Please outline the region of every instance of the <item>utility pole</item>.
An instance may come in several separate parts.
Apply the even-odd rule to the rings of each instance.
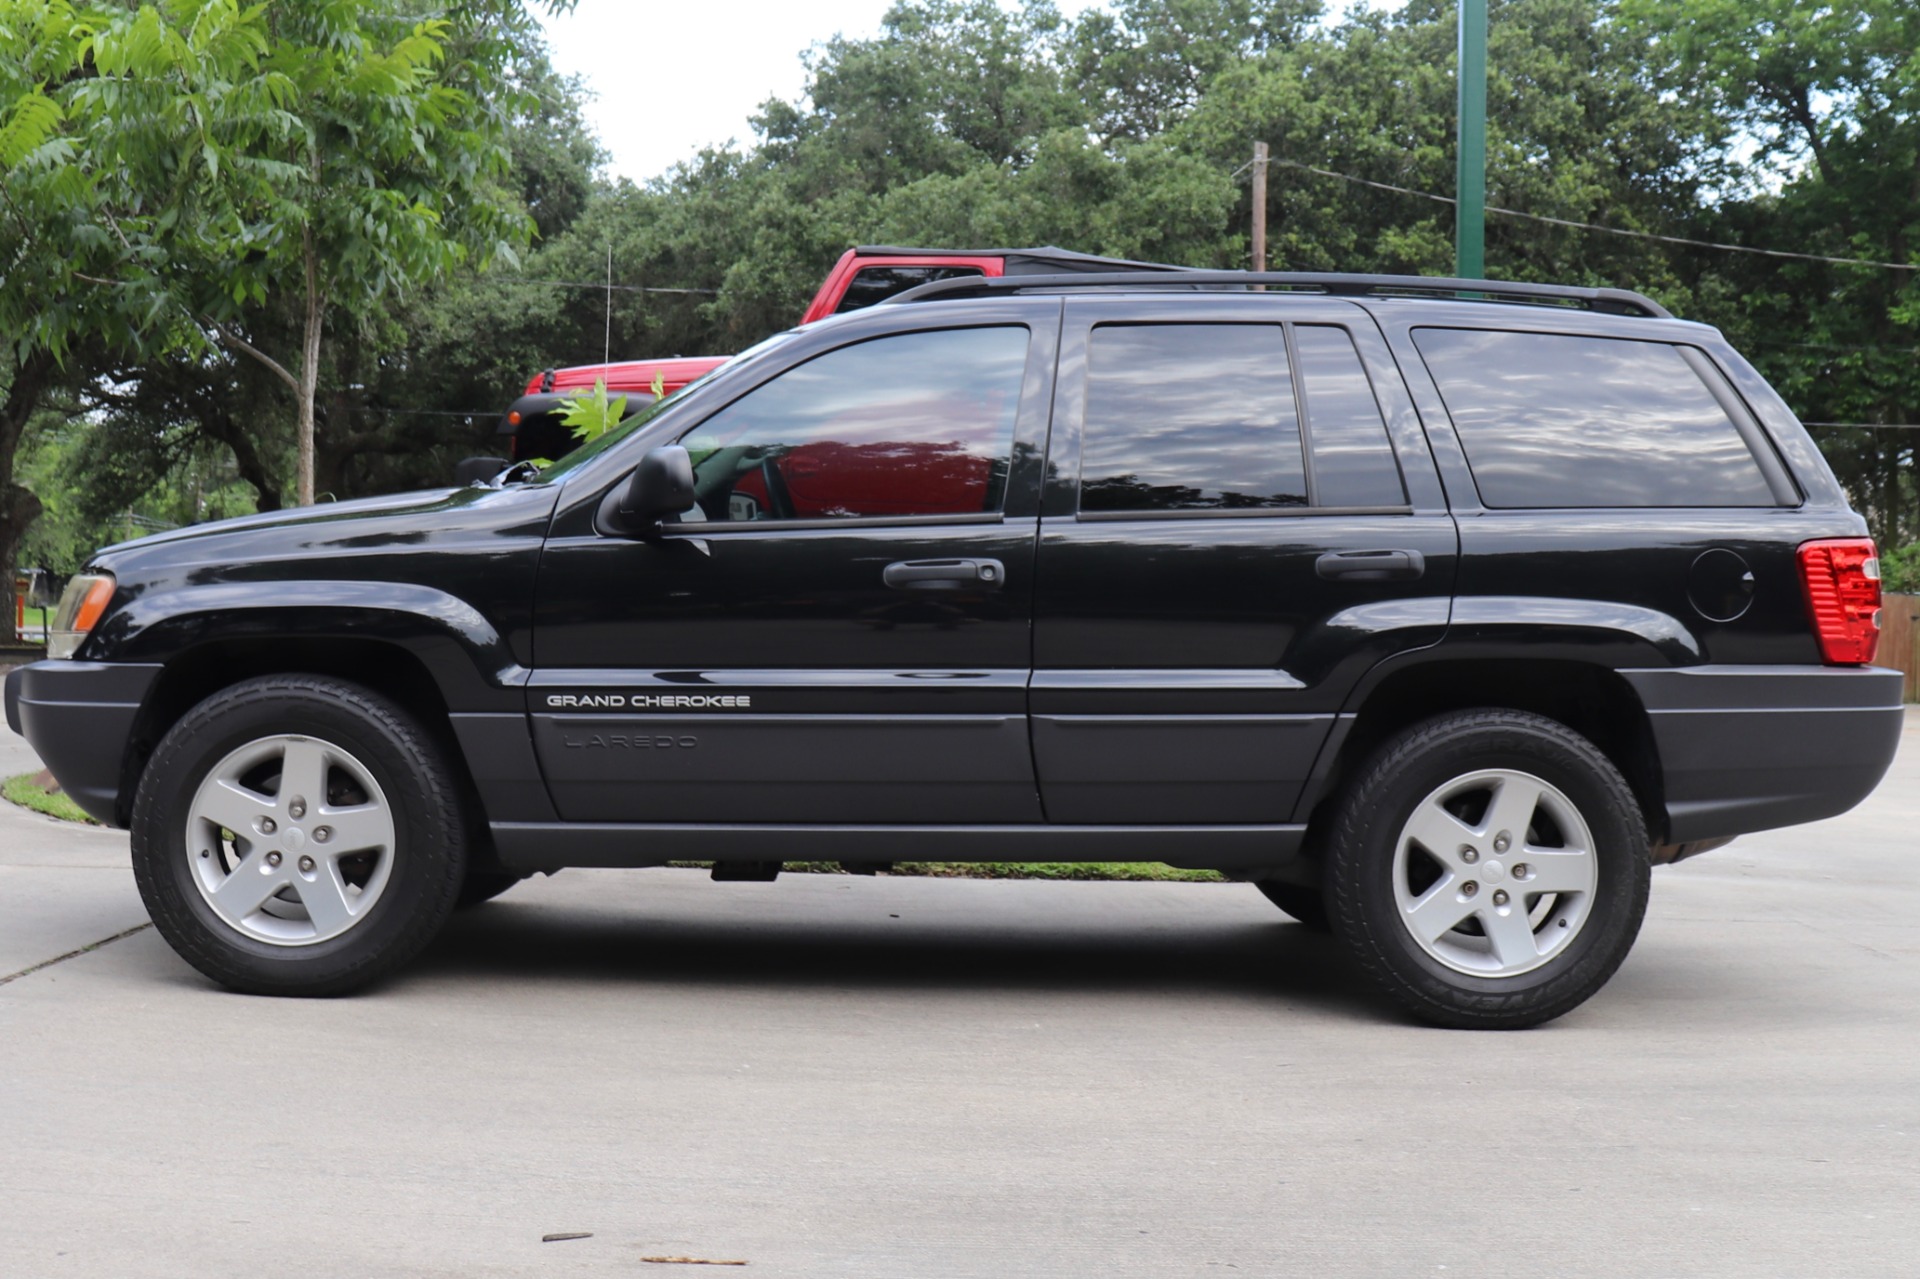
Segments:
[[[1459,0],[1456,210],[1456,277],[1467,279],[1485,278],[1484,247],[1488,0]]]
[[[1267,173],[1269,161],[1269,144],[1263,141],[1255,143],[1252,167],[1252,271],[1263,272],[1267,269]]]

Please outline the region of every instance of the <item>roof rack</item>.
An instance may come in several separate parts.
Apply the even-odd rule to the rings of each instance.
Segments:
[[[1114,272],[988,277],[964,277],[926,283],[892,297],[884,305],[1001,293],[1061,290],[1164,288],[1187,290],[1265,289],[1346,297],[1443,297],[1461,300],[1553,306],[1580,306],[1596,312],[1672,319],[1671,313],[1647,296],[1630,290],[1437,277],[1325,273],[1217,271]]]

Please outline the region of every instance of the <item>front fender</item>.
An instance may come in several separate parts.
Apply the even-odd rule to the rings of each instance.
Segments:
[[[449,709],[475,712],[524,710],[520,691],[528,676],[496,627],[470,603],[434,587],[402,582],[329,580],[251,581],[179,586],[136,595],[116,610],[87,642],[83,655],[93,662],[165,663],[181,654],[210,643],[289,640],[369,640],[395,645],[412,653],[430,673]]]

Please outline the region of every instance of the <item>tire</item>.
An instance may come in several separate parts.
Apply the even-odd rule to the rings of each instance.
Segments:
[[[1319,889],[1295,884],[1273,881],[1256,881],[1256,886],[1262,894],[1285,914],[1311,931],[1325,933],[1331,930],[1323,895]]]
[[[1455,1028],[1518,1029],[1549,1022],[1583,1003],[1605,984],[1629,952],[1645,915],[1650,879],[1650,848],[1641,809],[1617,767],[1588,740],[1555,721],[1527,713],[1487,710],[1444,715],[1413,726],[1381,746],[1338,802],[1326,859],[1327,903],[1332,931],[1385,993],[1424,1021]]]
[[[467,819],[457,779],[429,731],[396,703],[359,685],[323,677],[284,675],[249,679],[213,695],[190,710],[159,742],[139,782],[130,827],[136,884],[157,929],[182,958],[209,978],[235,991],[290,996],[331,996],[358,989],[397,970],[431,941],[451,913],[466,877]]]
[[[470,870],[467,875],[456,899],[455,910],[462,910],[479,905],[504,893],[523,881],[527,877],[518,873]]]

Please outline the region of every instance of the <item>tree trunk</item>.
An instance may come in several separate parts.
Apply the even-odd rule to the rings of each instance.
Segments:
[[[296,501],[299,506],[311,506],[315,501],[315,405],[325,301],[319,283],[319,269],[311,229],[303,228],[302,235],[306,290],[306,304],[302,348],[302,363],[297,391],[297,431],[298,457]]]
[[[57,364],[50,352],[38,350],[16,365],[4,401],[0,401],[0,627],[6,639],[12,640],[16,609],[12,582],[18,545],[29,526],[42,510],[37,497],[12,482],[19,445],[27,424],[56,375]]]
[[[226,445],[234,459],[238,475],[256,490],[256,508],[262,513],[280,510],[283,504],[282,492],[250,433],[230,416],[225,414],[209,414],[202,417],[202,429],[208,437]]]

